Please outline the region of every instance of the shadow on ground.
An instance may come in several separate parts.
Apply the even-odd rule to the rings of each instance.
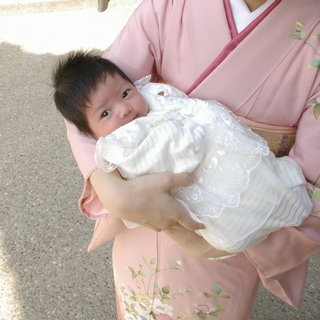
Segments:
[[[1,147],[2,151],[1,172],[1,180],[4,189],[1,194],[1,253],[0,259],[2,267],[1,295],[3,300],[0,316],[4,320],[17,319],[39,320],[46,319],[110,319],[115,318],[112,274],[111,269],[111,243],[90,254],[86,252],[94,224],[78,212],[77,201],[81,191],[82,179],[71,153],[65,134],[65,128],[61,117],[56,111],[52,101],[50,71],[57,57],[51,54],[39,55],[24,52],[17,46],[6,43],[0,43],[1,70],[0,80],[1,116]]]

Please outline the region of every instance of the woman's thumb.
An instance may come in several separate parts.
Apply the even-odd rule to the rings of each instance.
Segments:
[[[178,187],[186,187],[191,185],[194,183],[194,179],[190,174],[186,173],[167,173],[167,175],[166,179],[168,179],[166,182],[168,189],[170,189]]]

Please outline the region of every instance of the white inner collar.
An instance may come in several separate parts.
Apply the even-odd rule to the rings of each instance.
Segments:
[[[232,9],[233,16],[238,33],[239,33],[244,29],[254,20],[270,6],[275,0],[266,0],[266,2],[257,9],[255,11],[251,12],[250,11],[246,4],[244,0],[230,0],[231,9]]]

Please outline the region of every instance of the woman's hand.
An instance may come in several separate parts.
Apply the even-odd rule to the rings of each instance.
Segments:
[[[106,209],[115,216],[122,219],[130,221],[154,230],[159,231],[166,229],[182,229],[191,230],[202,229],[203,225],[196,222],[192,219],[184,208],[170,193],[171,189],[177,187],[185,187],[191,185],[193,181],[192,177],[188,174],[184,173],[178,174],[168,173],[150,174],[142,176],[132,180],[126,181],[122,179],[118,171],[107,173],[100,169],[96,169],[90,176],[90,181],[98,196]]]
[[[201,258],[218,258],[228,256],[233,254],[226,251],[222,251],[215,248],[208,243],[203,237],[199,236],[193,231],[185,229],[167,229],[162,231],[171,238],[181,246],[189,253],[194,256]]]

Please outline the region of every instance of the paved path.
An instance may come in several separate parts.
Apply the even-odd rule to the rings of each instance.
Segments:
[[[100,320],[116,320],[111,263],[111,242],[89,254],[86,250],[94,224],[79,214],[76,203],[81,190],[82,179],[73,159],[65,135],[65,127],[53,104],[50,74],[58,55],[79,47],[105,49],[120,30],[133,8],[115,6],[100,14],[96,9],[38,14],[0,16],[0,75],[1,167],[0,258],[0,320],[64,320],[69,319]],[[314,320],[319,319],[320,295],[320,282],[319,275],[320,255],[312,258],[302,313],[298,313],[260,288],[252,319],[257,320],[285,319]]]

